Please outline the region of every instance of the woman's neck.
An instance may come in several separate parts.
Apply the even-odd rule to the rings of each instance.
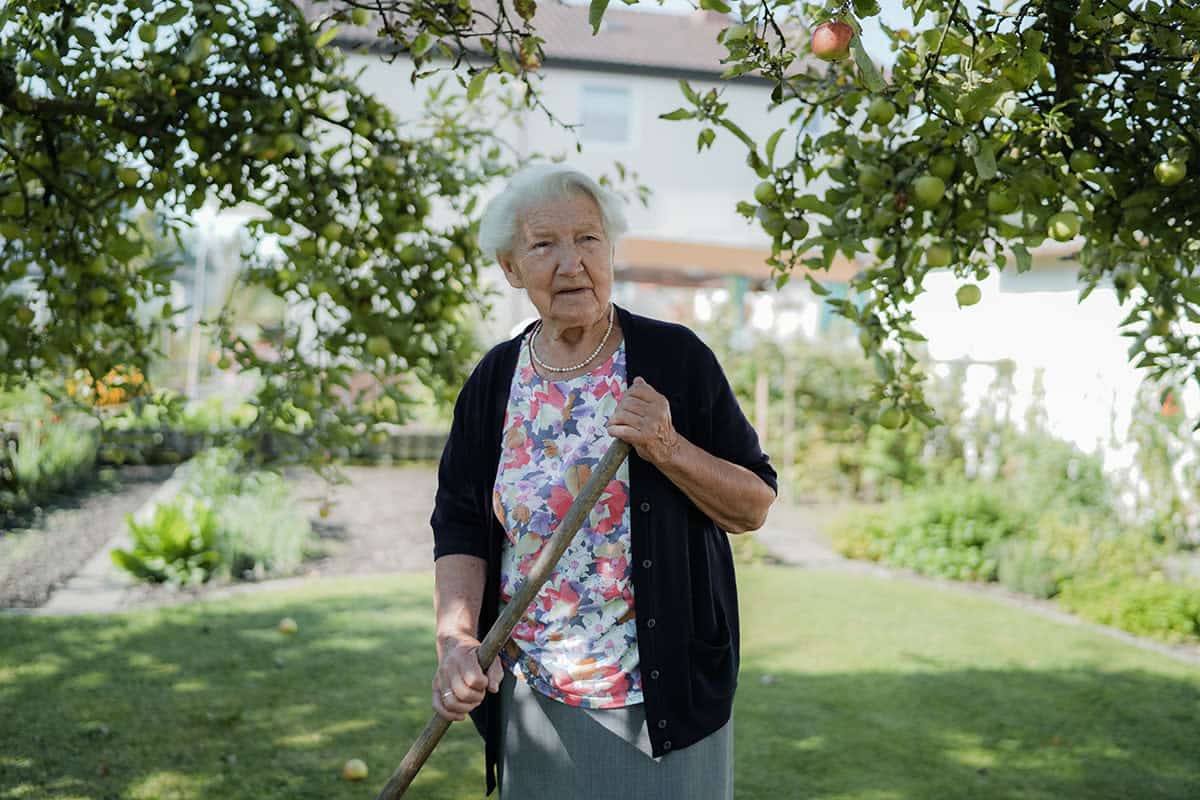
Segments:
[[[614,316],[613,323],[615,328],[615,309],[611,305],[595,320],[589,323],[580,325],[558,325],[551,321],[543,320],[537,338],[540,355],[544,360],[548,360],[545,350],[552,354],[561,354],[564,359],[576,355],[583,357],[591,353],[600,343],[608,330],[610,309]]]

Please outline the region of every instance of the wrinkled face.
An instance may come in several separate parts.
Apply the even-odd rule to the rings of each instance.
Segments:
[[[530,209],[519,217],[512,253],[499,259],[510,286],[525,289],[543,321],[560,327],[591,324],[607,312],[613,281],[612,248],[604,230],[600,208],[591,196],[583,192],[572,192],[565,198],[553,200]]]

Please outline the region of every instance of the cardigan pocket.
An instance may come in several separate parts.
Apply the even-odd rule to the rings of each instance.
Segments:
[[[732,640],[726,631],[726,640],[722,643],[714,643],[692,638],[689,643],[691,665],[689,678],[693,704],[702,704],[730,697],[736,688],[736,672]]]

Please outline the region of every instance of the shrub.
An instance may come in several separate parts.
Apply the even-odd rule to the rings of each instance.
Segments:
[[[299,566],[312,529],[305,514],[292,501],[283,477],[267,471],[247,471],[240,452],[229,448],[211,448],[198,455],[184,467],[178,498],[161,519],[162,533],[146,532],[135,551],[136,558],[116,557],[118,563],[140,578],[162,581],[163,563],[177,564],[165,579],[180,583],[207,580],[214,572],[236,579],[288,574]],[[207,573],[202,576],[192,568],[195,554],[204,553],[202,564]],[[198,519],[204,523],[201,540],[186,535],[186,531],[199,529]],[[162,507],[155,512],[158,521]]]
[[[1042,542],[1023,538],[1015,538],[1002,543],[997,552],[997,577],[1000,583],[1010,590],[1042,598],[1052,598],[1059,590],[1061,566],[1049,553]]]
[[[311,535],[311,526],[307,517],[294,503],[283,479],[273,473],[257,473],[248,478],[241,494],[230,497],[220,510],[220,533],[217,545],[233,578],[263,577],[267,574],[283,575],[294,572],[301,563],[305,546]]]
[[[58,403],[31,386],[23,391],[0,395],[0,422],[5,422],[8,436],[0,437],[0,518],[10,517],[47,500],[58,493],[76,488],[93,477],[96,470],[98,439],[96,421],[89,416],[72,410],[68,404]]]
[[[1135,634],[1149,636],[1173,642],[1183,641],[1200,636],[1200,591],[1196,587],[1167,582],[1159,572],[1144,576],[1134,577],[1091,574],[1070,579],[1063,584],[1060,600],[1067,608],[1092,621],[1115,626]]]
[[[113,549],[111,556],[115,564],[141,579],[156,582],[167,582],[183,585],[205,582],[213,576],[221,560],[217,547],[217,515],[205,504],[187,495],[179,495],[172,501],[157,505],[149,521],[138,523],[131,513],[125,517],[135,544],[131,551]]]
[[[1021,531],[1026,524],[1025,517],[1008,498],[1001,484],[956,481],[940,486],[915,490],[879,510],[843,519],[834,525],[832,535],[835,547],[845,555],[879,560],[927,574],[962,580],[995,580],[998,545]]]

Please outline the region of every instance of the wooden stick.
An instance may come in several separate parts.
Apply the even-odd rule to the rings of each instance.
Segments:
[[[555,532],[536,560],[528,576],[489,631],[477,651],[479,663],[485,673],[540,590],[550,576],[581,526],[629,453],[629,445],[621,440],[614,440],[571,506]],[[435,713],[378,796],[376,800],[395,800],[403,795],[430,754],[450,726],[450,721]]]

